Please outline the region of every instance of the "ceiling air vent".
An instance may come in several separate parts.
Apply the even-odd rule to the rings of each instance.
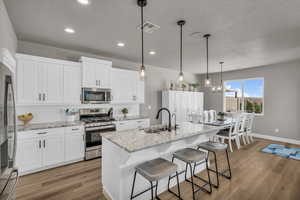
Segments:
[[[144,29],[144,33],[145,32],[150,34],[159,29],[160,29],[160,26],[159,26],[148,21],[146,21],[146,23],[145,21],[143,25]],[[140,30],[141,29],[141,25],[140,25],[136,28]]]

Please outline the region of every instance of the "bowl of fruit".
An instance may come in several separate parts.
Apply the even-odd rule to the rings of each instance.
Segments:
[[[33,118],[33,117],[32,113],[28,113],[26,114],[20,115],[19,114],[18,119],[23,122],[24,126],[28,125],[28,124]]]

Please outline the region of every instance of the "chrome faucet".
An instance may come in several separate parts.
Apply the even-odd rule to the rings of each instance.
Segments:
[[[172,119],[174,117],[175,122],[174,123],[174,129],[176,130],[177,129],[177,125],[176,114],[174,112],[172,115]]]
[[[169,120],[168,131],[171,132],[171,114],[169,110],[170,109],[165,108],[161,108],[161,110],[160,108],[156,116],[156,119],[159,119],[159,116],[160,112],[164,110],[168,112],[169,118]]]

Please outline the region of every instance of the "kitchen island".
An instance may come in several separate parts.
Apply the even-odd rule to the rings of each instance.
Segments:
[[[130,195],[135,167],[139,164],[146,161],[160,157],[171,160],[173,152],[188,147],[195,147],[199,143],[208,141],[209,137],[217,133],[222,127],[204,125],[186,122],[181,124],[179,129],[170,131],[172,132],[165,131],[157,133],[147,133],[143,130],[134,130],[111,132],[103,134],[102,139],[102,176],[103,192],[108,199],[115,200],[121,200],[130,199]],[[148,181],[142,177],[138,175],[136,181],[135,193],[144,190],[150,186]],[[161,180],[158,189],[158,194],[167,190],[167,184],[168,178]],[[134,199],[149,199],[151,193],[146,193]],[[176,161],[179,167],[179,171],[185,169],[185,164],[179,161]],[[196,171],[197,173],[205,168],[205,164],[199,166]],[[184,180],[184,175],[180,175],[180,182]],[[175,185],[175,180],[173,180],[170,186]]]

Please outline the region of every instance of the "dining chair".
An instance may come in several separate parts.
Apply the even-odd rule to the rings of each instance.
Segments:
[[[239,127],[238,133],[239,137],[241,137],[243,141],[244,146],[245,145],[250,143],[248,138],[247,135],[247,128],[249,120],[249,114],[247,113],[244,113],[240,114],[241,119],[241,123]]]
[[[216,110],[209,110],[209,122],[212,122],[210,123],[215,122],[217,121],[217,114]]]
[[[222,130],[214,136],[219,141],[221,138],[221,143],[224,143],[224,140],[228,140],[228,144],[231,152],[233,152],[232,143],[233,139],[236,143],[236,145],[238,149],[240,149],[240,145],[239,130],[242,122],[242,118],[241,114],[236,114],[238,115],[233,116],[233,122],[228,130]]]
[[[208,123],[210,121],[209,116],[209,111],[205,110],[203,113],[203,122]]]
[[[253,122],[255,117],[255,114],[253,113],[249,113],[248,116],[247,125],[245,130],[246,134],[246,138],[248,139],[249,143],[253,143],[254,141],[252,133],[253,126]]]

